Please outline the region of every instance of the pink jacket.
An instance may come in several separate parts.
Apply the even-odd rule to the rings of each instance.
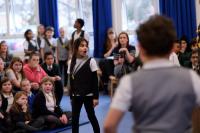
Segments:
[[[46,76],[48,75],[46,73],[40,66],[36,68],[32,68],[28,65],[30,64],[25,64],[27,65],[24,65],[23,69],[25,77],[31,82],[33,82],[40,83],[42,79]]]

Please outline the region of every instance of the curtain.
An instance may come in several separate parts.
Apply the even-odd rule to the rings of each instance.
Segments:
[[[57,0],[39,0],[39,15],[40,23],[44,25],[46,28],[46,26],[50,26],[54,27],[54,37],[58,37],[58,13],[57,4]]]
[[[192,39],[192,38],[196,37],[196,13],[195,4],[195,0],[161,0],[159,1],[160,9],[160,13],[169,17],[172,18],[173,21],[176,29],[177,31],[177,35],[179,38],[184,35],[185,35],[190,42]]]
[[[92,0],[92,4],[93,18],[94,38],[94,57],[102,57],[103,53],[103,46],[105,41],[106,33],[107,29],[111,27],[112,27],[112,13],[111,4],[111,0]]]

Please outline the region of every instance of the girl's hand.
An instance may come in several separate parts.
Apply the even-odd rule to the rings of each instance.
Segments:
[[[64,114],[59,118],[61,122],[61,123],[66,124],[68,123],[68,120],[65,114]]]
[[[0,112],[0,118],[3,119],[4,119],[4,115]]]
[[[56,64],[59,64],[59,62],[57,58],[56,60]]]
[[[56,81],[61,80],[61,77],[59,76],[55,76]]]
[[[123,58],[119,58],[118,63],[119,64],[123,64],[125,61],[125,59]]]
[[[114,64],[115,66],[119,64],[119,60],[118,62],[119,59],[115,60],[114,59]]]
[[[55,82],[56,81],[56,77],[49,77]]]
[[[120,47],[119,52],[126,52],[127,54],[128,50],[127,48],[121,48]]]
[[[25,124],[27,124],[31,121],[25,121]]]
[[[96,107],[98,104],[99,103],[98,99],[93,99],[93,107]]]
[[[23,112],[27,112],[27,105],[25,104],[23,105],[22,106],[22,110]]]

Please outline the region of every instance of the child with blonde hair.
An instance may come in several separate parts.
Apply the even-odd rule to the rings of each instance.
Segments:
[[[44,77],[42,80],[41,85],[41,89],[36,96],[33,105],[33,117],[36,118],[41,117],[45,118],[46,121],[48,125],[48,127],[53,128],[58,127],[64,125],[65,125],[68,123],[68,119],[66,115],[59,106],[58,101],[54,93],[54,83],[52,79],[48,77]]]

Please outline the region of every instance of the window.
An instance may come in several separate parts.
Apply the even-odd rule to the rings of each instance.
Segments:
[[[92,7],[92,0],[58,0],[58,9],[59,25],[60,27],[64,27],[65,28],[67,32],[67,35],[70,39],[73,31],[75,30],[73,26],[75,21],[77,18],[81,18],[84,19],[85,23],[84,28],[89,35],[90,36],[89,45],[90,50],[89,51],[90,55],[93,55],[94,46],[93,42],[93,32]]]
[[[18,0],[20,1],[14,0],[0,0],[0,12],[1,20],[4,20],[0,22],[1,25],[0,30],[0,36],[3,37],[10,37],[18,35],[23,35],[25,30],[29,28],[33,30],[34,31],[36,31],[36,27],[38,23],[37,4],[37,0],[24,0],[26,1]]]
[[[149,18],[152,15],[156,13],[156,9],[155,9],[153,4],[153,0],[123,0],[122,7],[122,26],[123,30],[135,30],[139,24],[143,22]]]
[[[26,29],[32,29],[34,33],[35,31],[36,33],[38,22],[39,22],[38,15],[38,0],[0,0],[0,19],[1,17],[0,26],[0,41],[2,40],[6,40],[9,46],[10,51],[19,51],[19,52],[23,50],[23,46],[22,44],[24,37],[23,35]]]
[[[60,27],[64,27],[67,28],[67,32],[71,32],[70,33],[74,30],[73,28],[74,20],[77,18],[76,5],[77,7],[76,2],[75,0],[58,0],[58,7],[59,25]]]
[[[0,0],[0,19],[1,17],[0,26],[1,24],[0,29],[0,35],[5,35],[7,31],[6,17],[6,10],[5,1],[4,0]]]
[[[85,30],[86,28],[88,32],[93,32],[93,23],[92,8],[92,0],[81,0],[81,4],[80,4],[82,8],[81,7],[82,12],[81,10],[81,15],[85,21],[86,22],[85,25]]]
[[[58,7],[59,25],[61,27],[66,27],[68,31],[71,34],[74,30],[73,26],[76,19],[77,18],[83,18],[85,22],[85,24],[84,28],[87,29],[87,32],[93,32],[93,28],[92,11],[92,0],[58,0]]]
[[[30,28],[31,29],[34,31],[36,31],[37,21],[36,17],[37,17],[35,10],[34,12],[35,6],[35,0],[9,0],[8,2],[9,8],[8,8],[10,29],[10,34],[17,34],[24,33],[25,30]]]
[[[134,45],[137,44],[137,39],[135,35],[135,31],[139,24],[143,22],[149,18],[150,16],[156,14],[154,13],[158,13],[158,0],[123,0],[122,3],[122,13],[121,11],[122,17],[122,30],[128,32],[130,36],[130,43]]]

